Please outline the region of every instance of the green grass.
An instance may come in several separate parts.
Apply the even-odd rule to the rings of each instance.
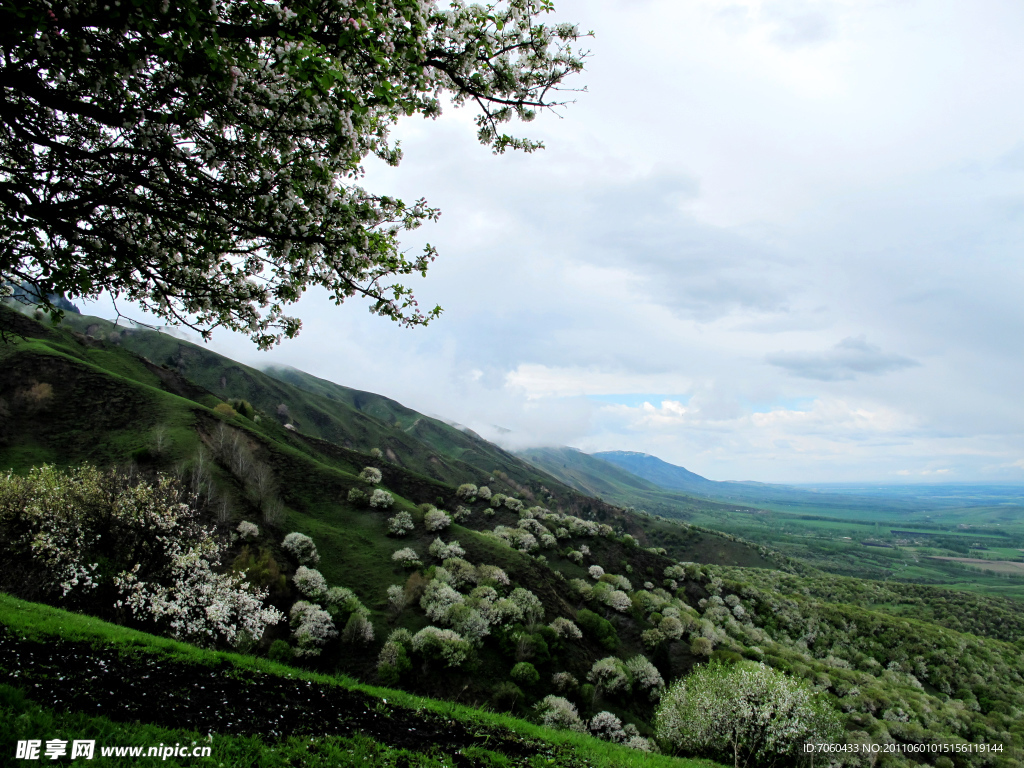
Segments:
[[[574,756],[597,768],[692,768],[715,765],[709,762],[642,753],[584,735],[549,729],[505,715],[412,695],[402,691],[359,684],[347,678],[310,672],[255,657],[200,648],[40,604],[31,603],[0,593],[0,623],[18,634],[41,642],[53,637],[115,648],[124,653],[154,655],[168,660],[210,666],[226,661],[235,668],[335,685],[387,701],[389,705],[425,711],[485,728],[507,728],[524,739],[541,740],[557,748],[568,748]],[[452,765],[441,744],[436,754],[427,755],[398,750],[364,737],[297,737],[269,745],[257,737],[221,736],[214,733],[212,758],[225,765],[289,765],[318,766],[354,764],[380,766],[395,765],[398,758],[406,758],[411,766],[430,768]],[[95,739],[106,745],[206,744],[206,734],[166,729],[144,723],[117,723],[102,717],[50,711],[30,703],[30,693],[0,686],[0,748],[13,750],[13,741],[29,738]],[[477,749],[471,757],[480,765],[507,765],[505,756]],[[536,760],[536,765],[559,765],[559,758]],[[318,749],[307,749],[312,742]]]

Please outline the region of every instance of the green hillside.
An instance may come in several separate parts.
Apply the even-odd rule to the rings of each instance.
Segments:
[[[17,474],[0,476],[0,590],[180,638],[198,630],[169,619],[161,596],[156,614],[114,602],[118,562],[133,563],[131,497],[161,509],[156,484],[163,481],[180,521],[168,546],[218,548],[221,588],[261,595],[267,618],[256,635],[197,634],[205,643],[244,651],[248,658],[291,659],[313,673],[335,674],[535,720],[548,717],[553,696],[581,728],[595,719],[619,724],[611,737],[643,749],[655,746],[655,715],[664,686],[713,660],[725,666],[763,662],[805,685],[838,714],[847,743],[917,745],[983,743],[1001,744],[999,755],[956,752],[956,765],[1023,765],[1024,645],[1014,603],[994,598],[965,602],[961,593],[835,578],[739,538],[655,514],[656,510],[631,511],[583,493],[630,488],[696,519],[733,508],[653,491],[624,473],[597,475],[586,458],[565,462],[559,478],[434,419],[426,436],[414,430],[418,415],[384,398],[365,396],[292,372],[278,379],[161,334],[136,329],[127,333],[80,318],[56,329],[21,316],[6,318],[24,337],[0,345],[0,468]],[[61,588],[28,544],[74,529],[82,551],[64,560],[85,563],[101,588],[91,592],[78,576]],[[32,678],[26,702],[15,693],[0,695],[0,706],[71,729],[121,728],[91,719],[71,704],[32,699],[40,679]],[[431,765],[393,759],[388,750],[405,748],[378,740],[357,744],[341,733],[321,749],[366,754],[368,764]],[[158,547],[139,577],[154,585],[169,572]],[[181,723],[153,722],[169,738],[188,739]],[[49,620],[20,606],[24,631]],[[132,465],[130,474],[78,469],[86,461],[102,468]],[[908,765],[911,759],[894,750],[876,764]],[[34,527],[52,518],[60,523],[43,537]],[[317,557],[294,547],[306,536]],[[47,461],[70,472],[32,470]],[[56,657],[75,646],[36,649]],[[323,631],[308,629],[307,616],[319,617]],[[204,593],[175,593],[184,605]],[[153,668],[166,677],[172,665],[158,660]],[[35,499],[55,498],[41,513]],[[198,611],[198,625],[218,614]],[[0,638],[0,655],[14,642]]]

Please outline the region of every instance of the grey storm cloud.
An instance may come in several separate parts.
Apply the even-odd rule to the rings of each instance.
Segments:
[[[792,375],[802,378],[824,381],[852,380],[861,374],[878,375],[920,365],[917,361],[900,355],[883,352],[880,348],[867,342],[864,336],[845,338],[829,350],[822,352],[779,352],[767,356],[766,360],[769,364],[782,368]]]

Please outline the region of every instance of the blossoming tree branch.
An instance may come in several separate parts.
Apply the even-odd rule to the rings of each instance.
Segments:
[[[285,311],[310,286],[324,286],[338,305],[354,295],[368,298],[371,311],[407,325],[426,324],[441,310],[421,310],[402,277],[425,273],[436,252],[429,246],[413,257],[400,251],[399,234],[439,215],[424,199],[409,203],[358,186],[368,154],[397,165],[402,154],[388,133],[400,115],[438,116],[442,98],[477,109],[478,139],[496,152],[537,149],[541,144],[504,133],[505,124],[565,104],[563,81],[582,68],[586,53],[576,48],[582,33],[573,25],[541,23],[553,9],[550,0],[506,0],[488,5],[436,4],[430,0],[298,0],[287,7],[259,0],[68,0],[24,0],[0,5],[0,285],[28,285],[46,310],[52,294],[125,297],[172,324],[183,324],[208,336],[217,325],[244,332],[263,349],[297,333],[302,322]]]

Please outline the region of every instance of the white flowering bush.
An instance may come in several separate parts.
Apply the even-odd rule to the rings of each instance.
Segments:
[[[625,737],[621,720],[611,712],[603,711],[596,714],[590,721],[588,725],[591,734],[606,741],[619,742],[623,741]]]
[[[644,656],[639,655],[629,659],[626,663],[626,668],[632,677],[634,690],[648,691],[648,697],[654,700],[660,697],[666,685],[658,669]]]
[[[456,522],[463,522],[469,519],[472,514],[472,509],[463,505],[458,505],[452,514],[453,520]]]
[[[498,508],[502,506],[505,500],[506,496],[500,493],[495,493],[497,494],[493,494],[490,500],[490,506],[494,508]]]
[[[588,573],[592,579],[596,580],[600,580],[605,573],[604,569],[598,565],[593,565],[588,568]]]
[[[465,553],[464,549],[461,547],[458,541],[453,541],[446,544],[443,540],[438,537],[431,544],[428,551],[433,556],[443,561],[449,558],[461,558]]]
[[[393,584],[386,589],[388,607],[393,616],[396,616],[402,612],[409,603],[409,599],[402,585]]]
[[[631,676],[624,663],[616,657],[607,657],[594,663],[587,676],[588,681],[594,684],[601,693],[626,695],[630,692],[632,683]]]
[[[387,523],[388,533],[395,536],[404,536],[414,529],[414,524],[411,514],[406,511],[399,511],[396,515],[388,519]]]
[[[513,512],[519,512],[525,507],[521,500],[509,496],[504,499],[504,506]]]
[[[301,657],[309,657],[318,656],[328,641],[338,636],[337,630],[329,613],[319,606],[310,603],[306,601],[298,601],[291,606],[290,619],[293,630],[293,637],[296,643],[295,655]]]
[[[411,668],[411,663],[408,657],[408,653],[411,649],[411,636],[407,629],[396,629],[389,635],[378,656],[377,665],[377,671],[382,683],[393,686],[398,684],[402,675]]]
[[[804,743],[833,741],[840,731],[838,717],[824,699],[815,694],[808,683],[787,676],[761,663],[743,662],[728,666],[713,662],[699,668],[689,676],[675,682],[664,694],[655,718],[655,728],[658,739],[677,753],[699,754],[721,762],[734,761],[745,764],[767,764],[786,758],[795,761]]]
[[[428,660],[442,662],[447,666],[453,668],[459,667],[467,660],[470,649],[469,643],[456,632],[448,629],[442,629],[432,626],[427,626],[412,636],[411,643],[413,650]]]
[[[373,642],[375,635],[373,625],[369,619],[368,612],[364,610],[353,612],[349,617],[341,634],[341,638],[343,642],[351,644],[368,644]]]
[[[511,582],[504,570],[497,566],[489,565],[484,564],[477,567],[478,582],[487,582],[501,586],[510,586]]]
[[[560,692],[565,692],[574,690],[579,687],[579,682],[575,676],[568,672],[556,672],[552,676],[552,684],[555,689]]]
[[[369,504],[371,508],[380,509],[388,509],[394,504],[394,498],[391,493],[382,489],[375,489],[372,493],[369,500]]]
[[[521,613],[525,623],[532,624],[543,621],[545,612],[543,605],[538,597],[530,591],[524,588],[517,587],[509,594],[509,599]]]
[[[9,473],[0,477],[0,587],[32,598],[49,597],[72,606],[81,606],[152,624],[173,637],[204,646],[223,641],[233,645],[261,638],[266,628],[285,618],[279,610],[263,606],[267,591],[250,586],[241,574],[216,573],[226,547],[213,530],[200,524],[199,502],[170,477],[160,476],[154,484],[129,473],[102,472],[88,465],[64,472],[48,466],[33,469],[25,478]],[[101,597],[114,605],[96,603]]]
[[[303,566],[299,566],[293,578],[294,583],[299,592],[312,600],[317,601],[323,598],[327,594],[328,586],[325,578],[319,571]]]
[[[431,509],[424,515],[424,525],[427,531],[432,532],[440,531],[449,527],[452,521],[451,518],[445,511],[437,509]]]
[[[681,639],[684,631],[684,626],[680,619],[673,616],[664,616],[658,626],[658,628],[665,637],[673,641]]]
[[[435,577],[428,585],[420,601],[420,606],[424,611],[429,619],[436,622],[446,623],[449,613],[454,606],[463,604],[465,597],[459,593],[449,584]]]
[[[246,541],[251,541],[259,537],[259,527],[255,524],[251,522],[242,520],[236,528],[239,537]]]
[[[420,558],[417,552],[411,548],[407,547],[395,551],[392,555],[392,560],[406,567],[417,567],[422,565]]]
[[[607,606],[618,612],[624,613],[629,611],[632,607],[632,602],[629,596],[625,592],[618,590],[608,590],[601,593],[601,599]]]
[[[466,500],[474,500],[478,493],[478,489],[476,485],[469,483],[464,483],[457,488],[456,493],[458,498]]]
[[[382,481],[382,474],[381,470],[375,467],[368,466],[361,471],[358,476],[361,481],[369,485],[376,485]]]
[[[318,564],[320,559],[318,552],[312,539],[304,534],[297,532],[293,532],[286,535],[282,542],[282,548],[297,560],[300,564],[309,566]]]
[[[443,569],[438,569],[447,572],[447,582],[456,589],[461,589],[467,586],[477,583],[479,579],[477,570],[472,564],[465,560],[457,557],[448,558],[443,561]]]
[[[577,711],[576,706],[563,697],[548,695],[535,706],[541,724],[547,727],[560,730],[569,730],[584,733],[586,728]]]
[[[578,640],[582,639],[582,633],[578,626],[570,620],[563,617],[558,617],[552,621],[549,625],[559,638]]]
[[[478,498],[485,501],[489,501],[492,495],[491,490],[486,486],[482,486],[477,489],[476,494]]]
[[[323,604],[339,612],[348,613],[365,610],[360,600],[350,588],[338,586],[328,588],[322,598]]]
[[[510,547],[514,548],[522,552],[527,553],[537,549],[539,545],[535,536],[522,528],[511,528],[500,525],[487,534],[498,539]]]

